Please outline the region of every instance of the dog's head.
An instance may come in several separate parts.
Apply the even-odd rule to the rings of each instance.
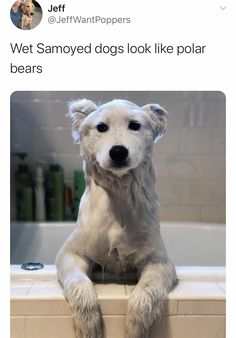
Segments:
[[[69,106],[69,115],[72,119],[72,134],[76,143],[80,143],[82,156],[91,163],[97,163],[102,169],[111,171],[116,175],[120,176],[127,173],[131,169],[136,168],[140,164],[150,157],[153,145],[165,132],[167,112],[158,104],[148,104],[143,107],[140,107],[133,103],[125,100],[114,100],[105,104],[98,106],[90,100],[83,99],[77,101],[71,102]]]
[[[22,13],[23,13],[28,16],[32,16],[34,15],[35,7],[31,0],[24,0],[21,5],[21,9]]]

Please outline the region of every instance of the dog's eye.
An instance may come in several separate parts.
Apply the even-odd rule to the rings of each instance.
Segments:
[[[109,129],[108,126],[109,125],[105,125],[107,124],[101,122],[101,124],[100,122],[97,126],[97,130],[102,133],[107,131]]]
[[[129,124],[128,128],[132,130],[136,131],[140,129],[141,125],[139,122],[135,121],[130,121]]]

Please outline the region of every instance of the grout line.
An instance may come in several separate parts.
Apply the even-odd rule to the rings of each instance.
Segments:
[[[24,337],[27,338],[27,315],[25,315],[24,324]]]
[[[225,314],[204,314],[200,313],[198,314],[162,314],[161,317],[204,317],[225,317]],[[73,318],[72,313],[71,315],[59,314],[38,315],[33,315],[31,314],[29,315],[21,315],[11,316],[11,318],[20,318],[24,317],[25,323],[25,331],[27,326],[26,323],[27,318],[36,317],[44,318],[51,317],[62,317]],[[123,314],[102,314],[102,317],[106,316],[113,317],[124,317],[127,315]]]

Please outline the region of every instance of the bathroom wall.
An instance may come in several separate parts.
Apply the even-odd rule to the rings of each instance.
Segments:
[[[154,159],[157,170],[157,185],[160,196],[161,212],[161,220],[172,221],[225,222],[225,127],[226,122],[225,103],[225,96],[220,92],[147,92],[16,92],[11,95],[11,152],[27,152],[29,162],[33,171],[38,160],[45,162],[45,166],[54,161],[58,162],[64,167],[65,179],[68,184],[72,184],[73,178],[73,170],[82,166],[78,145],[73,144],[70,131],[70,122],[66,115],[68,101],[80,98],[88,98],[100,103],[116,98],[128,99],[139,105],[158,102],[169,111],[167,133],[155,146]],[[11,155],[11,207],[13,216],[15,203],[14,192],[15,188],[14,175],[18,161],[15,155]]]

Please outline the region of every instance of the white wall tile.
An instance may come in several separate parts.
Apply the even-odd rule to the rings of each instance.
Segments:
[[[222,180],[225,176],[225,155],[195,155],[171,154],[167,155],[163,154],[155,154],[155,166],[157,169],[157,179],[180,180],[192,180],[196,179],[203,180]]]
[[[160,197],[160,201],[161,205],[169,205],[167,206],[174,205],[202,205],[202,193],[201,188],[200,181],[175,181],[159,180],[157,183],[159,193]]]
[[[165,135],[155,144],[154,145],[154,159],[160,154],[175,154],[179,152],[180,136],[180,134],[178,130],[173,128],[174,129],[169,129]]]
[[[160,217],[161,221],[183,221],[188,222],[186,221],[196,222],[200,222],[201,220],[200,210],[200,206],[180,206],[182,205],[177,206],[171,205],[169,206],[165,205],[161,205],[160,210]]]
[[[226,187],[225,182],[226,181],[221,181],[217,180],[219,181],[201,181],[201,195],[202,205],[206,206],[209,205],[217,205],[217,206],[221,205],[223,206],[225,202]]]
[[[183,154],[225,154],[225,130],[221,129],[204,129],[190,128],[188,129],[183,129],[180,134],[180,153]]]
[[[216,218],[218,221],[218,222],[225,223],[226,219],[225,217],[226,211],[226,207],[224,201],[221,205],[213,206],[202,206],[201,209],[201,221],[204,222],[215,222]]]

